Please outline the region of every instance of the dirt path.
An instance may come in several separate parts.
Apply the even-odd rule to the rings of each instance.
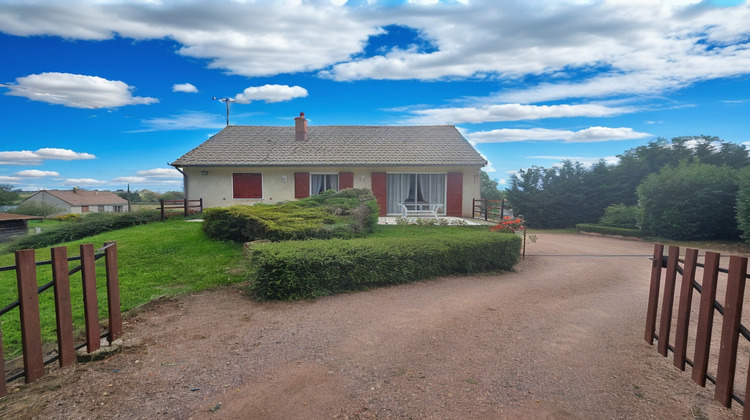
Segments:
[[[0,406],[0,417],[61,418],[187,418],[206,419],[241,418],[287,419],[306,418],[426,418],[671,419],[684,418],[739,419],[741,408],[727,410],[711,400],[713,388],[701,389],[642,339],[650,264],[647,257],[604,257],[600,255],[651,255],[652,245],[640,242],[572,235],[543,234],[526,250],[530,256],[511,274],[456,277],[294,303],[258,303],[246,297],[237,287],[211,291],[163,302],[131,319],[126,328],[126,349],[111,358],[52,373],[39,382],[10,395]]]

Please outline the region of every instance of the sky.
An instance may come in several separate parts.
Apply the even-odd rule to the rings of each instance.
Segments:
[[[226,126],[226,101],[230,100],[230,125],[294,125],[294,118],[304,111],[309,125],[454,125],[489,162],[484,170],[504,187],[515,172],[535,166],[551,167],[566,159],[589,165],[602,159],[616,165],[618,154],[662,137],[710,135],[731,143],[750,144],[750,4],[741,0],[261,0],[174,1],[170,0],[24,1],[0,0],[0,183],[20,190],[59,189],[181,191],[183,178],[170,164]]]

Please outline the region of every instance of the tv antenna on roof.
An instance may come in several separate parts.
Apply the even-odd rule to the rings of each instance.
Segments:
[[[220,101],[225,102],[226,106],[226,124],[228,127],[229,123],[229,106],[230,102],[234,102],[235,100],[231,98],[225,97],[227,98],[218,98],[214,96],[214,97],[211,99]]]

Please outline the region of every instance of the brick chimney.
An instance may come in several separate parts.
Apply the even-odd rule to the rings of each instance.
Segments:
[[[295,141],[307,141],[307,122],[304,115],[304,112],[300,112],[300,116],[295,118]]]

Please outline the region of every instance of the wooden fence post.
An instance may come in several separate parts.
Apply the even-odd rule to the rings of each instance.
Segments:
[[[747,258],[743,257],[731,256],[730,260],[723,319],[719,358],[717,369],[717,380],[714,398],[726,407],[731,407],[737,352],[743,300],[747,270]]]
[[[0,382],[0,398],[1,398],[7,395],[7,388],[5,380],[5,366],[4,351],[2,341],[2,330],[0,327],[0,373],[2,373],[2,379]]]
[[[98,318],[98,302],[96,285],[95,261],[93,244],[81,244],[80,248],[84,309],[85,326],[87,345],[87,352],[92,353],[100,348],[100,332]]]
[[[667,270],[661,310],[661,316],[658,343],[658,350],[661,355],[665,357],[668,355],[668,349],[673,310],[674,294],[679,256],[679,247],[674,246],[670,246],[668,254]]]
[[[105,242],[105,257],[106,271],[108,304],[109,324],[109,335],[108,340],[110,344],[119,338],[122,334],[122,321],[120,305],[119,282],[118,272],[117,251],[116,242]]]
[[[675,335],[674,358],[674,365],[681,370],[685,370],[688,334],[693,292],[693,286],[697,264],[698,250],[687,248],[681,283],[677,323]]]
[[[714,304],[716,296],[716,290],[718,278],[720,254],[713,252],[706,252],[704,264],[701,296],[698,321],[696,329],[696,337],[694,359],[694,364],[692,372],[692,379],[700,386],[705,387],[707,374],[714,314]]]
[[[43,376],[44,370],[38,297],[37,292],[37,282],[35,256],[35,251],[30,249],[15,251],[15,257],[19,302],[24,366],[26,384],[35,381]]]
[[[662,262],[664,244],[655,244],[654,247],[649,295],[648,301],[645,334],[645,340],[651,345],[653,345],[657,314],[658,298],[661,280]]]
[[[54,284],[54,294],[56,318],[59,361],[59,365],[63,367],[74,363],[76,359],[75,354],[75,350],[70,289],[69,268],[67,257],[67,247],[62,246],[51,248],[52,271]]]

